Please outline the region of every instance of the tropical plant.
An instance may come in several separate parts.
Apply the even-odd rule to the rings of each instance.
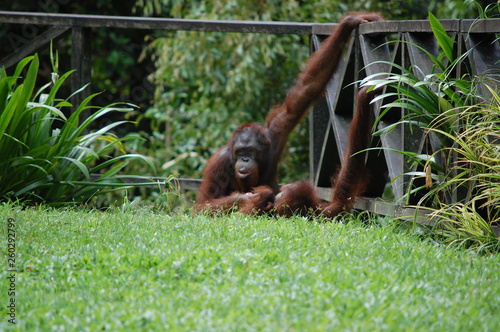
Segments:
[[[19,62],[12,77],[7,74],[4,68],[0,72],[0,154],[2,158],[0,162],[0,200],[18,200],[33,203],[41,202],[50,204],[75,203],[85,202],[96,195],[128,186],[118,175],[131,159],[143,160],[154,169],[150,159],[138,154],[127,154],[122,142],[136,137],[118,138],[110,131],[128,121],[117,121],[91,132],[88,131],[89,126],[112,112],[130,112],[133,105],[116,103],[102,108],[89,105],[95,94],[88,97],[79,105],[72,105],[69,101],[57,98],[57,92],[73,71],[60,75],[52,73],[52,81],[46,84],[38,90],[35,89],[39,64],[38,55],[25,58]],[[64,112],[70,108],[74,110],[68,118]],[[93,111],[87,118],[81,119],[83,113]],[[81,89],[72,94],[80,93]]]
[[[499,243],[490,225],[500,223],[499,212],[496,205],[500,200],[500,183],[498,175],[500,157],[498,151],[498,140],[500,100],[494,90],[488,87],[488,83],[495,85],[491,77],[477,76],[468,73],[456,78],[456,70],[467,61],[469,53],[457,57],[454,48],[456,43],[446,32],[441,23],[433,15],[429,14],[431,27],[441,51],[437,57],[421,47],[435,66],[433,72],[425,74],[422,80],[420,69],[415,67],[406,68],[394,63],[386,63],[396,70],[390,73],[380,73],[367,77],[361,84],[387,89],[378,99],[391,100],[383,105],[378,121],[382,120],[394,108],[404,110],[405,116],[399,121],[378,131],[375,135],[382,135],[398,126],[408,126],[414,130],[422,130],[427,140],[437,139],[439,144],[429,144],[430,148],[428,153],[409,151],[394,151],[405,155],[419,169],[405,174],[413,179],[405,198],[408,203],[411,197],[418,197],[417,206],[431,211],[430,216],[441,226],[454,231],[446,233],[454,243],[459,239],[475,239],[471,243],[483,245],[493,243],[497,247]]]
[[[375,135],[383,135],[398,126],[408,126],[412,130],[419,128],[426,132],[437,117],[453,109],[475,105],[484,101],[484,97],[479,90],[480,84],[484,77],[472,77],[466,73],[460,77],[455,76],[456,71],[468,57],[468,52],[456,58],[454,49],[456,45],[455,40],[448,36],[444,28],[434,15],[429,14],[429,20],[435,37],[441,50],[438,56],[417,45],[412,44],[428,56],[434,66],[432,73],[423,73],[420,68],[413,66],[406,68],[396,63],[384,62],[394,69],[389,73],[378,73],[367,77],[362,81],[362,85],[371,85],[377,88],[386,87],[385,93],[375,99],[391,100],[383,106],[377,122],[381,120],[395,109],[404,109],[404,115],[401,120],[376,132]],[[423,169],[428,169],[431,165],[438,173],[449,167],[451,160],[441,160],[441,155],[435,151],[434,155],[408,151],[395,151],[403,154]],[[437,135],[441,145],[447,147],[452,145],[454,141],[453,134],[461,129],[444,120],[440,125],[440,130],[451,135]],[[413,188],[405,198],[408,200],[411,195],[424,187]],[[415,172],[406,175],[417,176],[428,176],[425,172]],[[427,135],[428,140],[432,135]],[[435,161],[439,158],[439,163]]]
[[[428,194],[444,193],[451,194],[453,190],[459,190],[462,199],[448,204],[441,202],[432,210],[431,217],[439,222],[446,230],[440,233],[450,242],[469,246],[474,246],[483,251],[498,250],[500,246],[500,241],[490,225],[500,225],[500,110],[500,97],[495,90],[487,87],[493,97],[489,102],[448,111],[437,117],[431,124],[430,131],[441,136],[453,139],[454,143],[449,147],[445,147],[440,151],[451,157],[454,156],[455,161],[441,182],[436,183],[435,187]],[[449,133],[440,129],[443,122],[448,122],[453,128],[460,128],[457,132]]]

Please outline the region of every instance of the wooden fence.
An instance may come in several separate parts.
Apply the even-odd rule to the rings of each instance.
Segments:
[[[311,113],[310,148],[310,176],[326,200],[330,194],[328,189],[332,170],[336,168],[346,147],[347,133],[352,116],[357,88],[353,83],[371,74],[395,72],[388,62],[398,64],[405,68],[414,68],[414,72],[421,77],[432,72],[433,64],[423,50],[438,56],[438,46],[428,21],[386,21],[362,25],[346,48],[342,64],[332,78],[327,90],[325,100],[317,104]],[[379,140],[374,140],[373,145],[383,149],[369,153],[368,164],[372,173],[372,182],[366,197],[357,201],[357,208],[381,214],[402,217],[414,215],[415,210],[405,208],[403,197],[407,192],[411,177],[404,175],[416,170],[404,155],[392,151],[408,151],[420,154],[428,153],[433,151],[423,151],[426,146],[424,133],[420,131],[412,131],[408,127],[401,125],[388,133],[381,136]],[[500,81],[500,48],[497,35],[500,31],[500,19],[491,20],[442,20],[441,22],[448,33],[457,43],[457,56],[468,54],[463,66],[459,67],[455,77],[461,77],[467,70],[470,75],[484,76]],[[311,38],[313,50],[319,48],[321,42],[331,29],[324,25],[315,25]],[[379,124],[379,129],[392,125],[405,115],[401,109],[399,116],[385,117]],[[394,200],[389,202],[380,199],[387,183],[391,183]],[[440,148],[439,143],[431,141],[431,148],[434,152]],[[374,108],[375,115],[380,114],[381,101]],[[426,222],[425,215],[421,214],[421,221]],[[456,191],[452,200],[457,201]]]

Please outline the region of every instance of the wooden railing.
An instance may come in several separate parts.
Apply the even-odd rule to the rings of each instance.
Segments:
[[[438,56],[438,46],[428,21],[386,21],[361,25],[346,49],[342,63],[333,77],[327,89],[325,100],[317,105],[311,113],[310,148],[310,176],[314,183],[323,193],[323,198],[328,200],[331,173],[340,162],[346,146],[347,131],[351,120],[358,86],[352,83],[372,74],[394,72],[390,63],[395,63],[405,68],[414,68],[415,74],[423,76],[432,72],[433,64],[423,50]],[[431,142],[431,151],[424,151],[425,136],[423,132],[410,130],[407,126],[399,125],[393,130],[381,136],[379,141],[374,140],[373,146],[383,148],[369,153],[368,164],[372,174],[372,182],[366,197],[357,200],[357,208],[385,215],[400,216],[412,216],[416,210],[406,208],[402,199],[408,191],[411,178],[408,174],[415,170],[405,155],[393,151],[407,151],[419,154],[431,153],[440,149],[436,142]],[[467,72],[472,76],[484,76],[500,83],[500,47],[497,35],[500,31],[500,19],[490,19],[488,20],[442,20],[443,27],[456,42],[457,57],[466,54],[464,64],[457,69],[455,76],[460,77]],[[322,25],[314,25],[312,38],[313,50],[320,47],[321,40],[329,33],[330,28]],[[404,116],[404,110],[400,110],[400,115],[392,118],[384,118],[379,124],[379,129],[392,125]],[[388,182],[391,184],[394,201],[388,202],[380,199]],[[381,101],[374,108],[375,115],[380,114]],[[459,198],[456,190],[451,200],[456,202]],[[422,214],[422,221],[428,219]]]

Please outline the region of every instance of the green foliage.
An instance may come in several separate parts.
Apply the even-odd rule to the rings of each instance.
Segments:
[[[140,155],[126,153],[123,144],[129,137],[119,138],[110,132],[127,121],[113,122],[92,132],[87,132],[90,125],[113,112],[131,112],[130,105],[112,104],[102,108],[89,106],[95,95],[88,97],[79,105],[72,105],[68,99],[64,100],[56,98],[59,89],[73,71],[60,75],[52,73],[52,81],[35,92],[39,64],[38,55],[24,59],[18,64],[13,75],[9,77],[3,69],[0,73],[0,154],[3,158],[0,162],[0,200],[12,199],[37,203],[42,202],[54,204],[86,202],[95,195],[126,186],[123,181],[114,177],[127,165],[129,159],[140,159],[154,167],[148,159]],[[75,108],[69,117],[65,117],[64,110],[70,107]],[[86,119],[80,120],[81,114],[94,110]],[[99,174],[95,181],[91,181],[91,174]]]
[[[487,85],[497,86],[495,75],[471,75],[466,73],[456,78],[456,70],[461,67],[468,58],[468,52],[459,57],[455,56],[455,41],[449,37],[441,24],[433,15],[429,14],[432,30],[440,48],[440,54],[436,57],[422,48],[434,65],[434,70],[422,79],[416,74],[421,74],[419,68],[406,68],[390,63],[397,72],[376,74],[366,78],[363,84],[386,88],[386,92],[377,98],[393,101],[384,104],[379,121],[394,108],[402,109],[406,115],[399,122],[378,131],[377,135],[385,134],[397,126],[408,125],[414,129],[419,128],[426,134],[425,138],[429,141],[435,137],[439,140],[442,147],[425,155],[409,151],[396,151],[410,158],[415,164],[420,165],[420,170],[406,175],[423,179],[422,185],[417,187],[411,186],[405,199],[417,194],[422,195],[417,205],[432,212],[431,217],[441,226],[448,230],[441,233],[448,241],[477,247],[481,250],[498,250],[500,243],[492,230],[491,225],[500,223],[500,212],[497,207],[500,200],[499,162],[498,143],[500,100],[495,90]]]
[[[251,34],[190,32],[178,31],[156,39],[150,44],[149,51],[153,53],[157,69],[152,78],[157,86],[154,106],[144,115],[151,120],[153,132],[150,138],[157,149],[156,155],[165,172],[177,173],[182,176],[199,177],[207,159],[226,142],[233,130],[243,122],[262,121],[274,104],[281,102],[297,74],[301,64],[309,54],[304,38],[296,35],[284,36]],[[273,2],[259,4],[256,11],[253,2],[235,2],[206,1],[196,4],[181,1],[169,3],[167,16],[202,19],[259,20],[288,19],[287,12],[298,10],[292,0],[280,6]],[[299,130],[297,140],[291,142],[300,155],[300,164],[290,165],[285,173],[297,175],[297,169],[304,169],[303,176],[307,175],[307,145],[295,143],[307,140],[306,123]]]
[[[500,15],[500,2],[497,0],[485,0],[481,1],[467,0],[466,3],[474,5],[477,10],[478,10],[479,14],[479,18],[483,19],[490,18],[498,18]]]
[[[499,150],[500,134],[500,98],[496,90],[488,88],[493,98],[489,103],[483,103],[469,107],[453,109],[438,116],[429,128],[430,132],[453,140],[454,144],[439,151],[447,156],[453,161],[444,174],[442,181],[437,182],[435,187],[425,196],[452,196],[453,192],[458,190],[463,197],[461,201],[451,204],[439,202],[438,208],[433,211],[432,217],[447,229],[441,234],[452,243],[475,247],[479,250],[498,250],[500,246],[500,241],[492,230],[491,225],[500,225],[500,155]],[[443,121],[455,129],[450,133],[441,129]]]
[[[348,2],[337,0],[321,0],[317,1],[309,0],[298,1],[294,0],[276,1],[257,1],[248,0],[236,2],[210,1],[156,0],[137,0],[135,11],[143,11],[146,15],[161,14],[169,14],[173,16],[180,17],[190,11],[195,11],[199,14],[216,12],[212,9],[230,8],[235,12],[241,13],[247,16],[252,20],[251,16],[267,11],[273,21],[286,15],[290,21],[303,22],[316,18],[320,22],[329,22],[332,15],[340,16],[350,11],[379,11],[387,18],[396,20],[425,19],[429,11],[441,17],[452,18],[474,18],[476,13],[470,9],[474,6],[482,11],[487,7],[493,11],[498,6],[498,2],[494,0],[481,0],[477,1],[471,0],[432,0],[425,2],[417,0],[409,0],[405,1],[395,0],[382,1],[378,0],[356,0]]]
[[[423,241],[414,236],[372,223],[315,223],[301,218],[289,219],[256,218],[238,215],[226,216],[216,220],[202,216],[178,215],[167,216],[147,209],[124,212],[113,210],[104,213],[75,210],[20,209],[0,205],[0,220],[16,219],[17,274],[19,289],[16,300],[19,317],[17,328],[21,331],[47,330],[98,331],[341,331],[417,330],[436,331],[493,331],[499,326],[500,294],[499,256],[451,250],[430,241]],[[0,330],[7,330],[7,319],[1,319]],[[4,281],[8,272],[3,268],[0,277]],[[0,233],[5,234],[6,223],[2,223]]]
[[[133,38],[119,30],[104,29],[100,29],[96,31],[98,35],[92,45],[93,52],[102,52],[103,54],[92,59],[92,80],[95,91],[106,91],[105,96],[101,95],[101,98],[123,98],[130,97],[135,87],[142,82],[135,76],[143,75],[142,68],[139,70],[137,64],[137,58],[140,52],[139,45],[133,43],[136,41]],[[142,100],[133,100],[134,103],[144,102]],[[131,35],[135,38],[135,32]]]

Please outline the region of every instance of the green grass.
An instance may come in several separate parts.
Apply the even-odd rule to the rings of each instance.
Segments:
[[[2,251],[6,253],[7,218],[16,219],[17,267],[19,271],[16,276],[17,329],[21,331],[254,331],[370,331],[383,330],[406,331],[496,331],[500,323],[500,257],[450,249],[390,227],[364,225],[359,222],[321,224],[297,218],[290,220],[261,217],[257,218],[236,215],[218,218],[178,214],[171,216],[145,210],[96,212],[34,208],[25,210],[3,204],[0,209]],[[6,313],[7,258],[4,254],[1,272],[0,330],[9,329]]]

